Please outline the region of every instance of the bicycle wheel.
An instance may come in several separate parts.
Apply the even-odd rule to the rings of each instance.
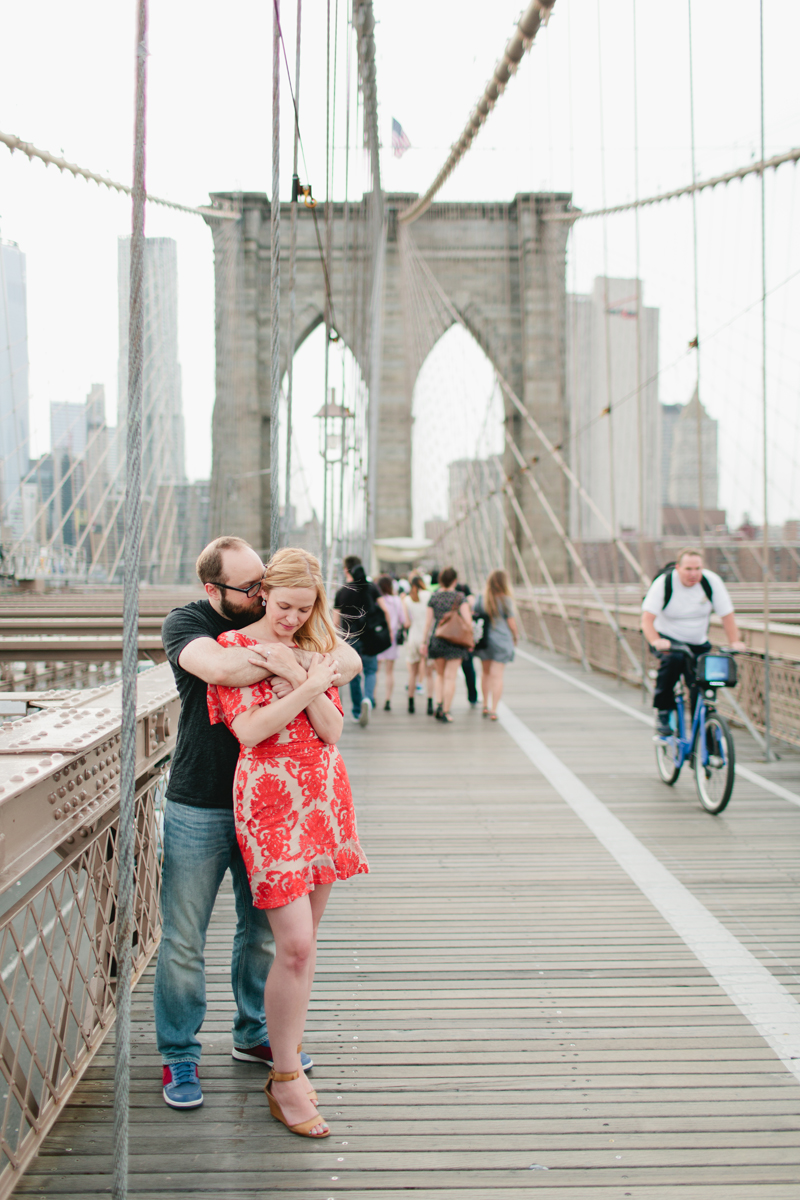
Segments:
[[[674,785],[679,776],[681,768],[677,761],[679,751],[676,736],[666,740],[656,740],[655,745],[655,753],[658,771],[663,781],[670,786]]]
[[[715,712],[707,714],[705,724],[708,761],[706,765],[702,764],[699,746],[696,746],[694,760],[695,779],[698,796],[702,805],[708,812],[716,815],[726,807],[732,794],[735,771],[735,750],[732,734],[725,718]]]

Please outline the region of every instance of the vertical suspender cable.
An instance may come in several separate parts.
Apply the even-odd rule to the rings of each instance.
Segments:
[[[123,621],[120,812],[117,842],[117,887],[115,933],[117,968],[113,1171],[112,1192],[114,1200],[127,1198],[132,946],[134,911],[134,877],[136,729],[138,642],[138,599],[141,529],[141,415],[143,392],[144,329],[143,310],[146,107],[148,0],[138,0],[137,8],[135,133],[133,173],[129,329]]]
[[[610,325],[610,302],[609,297],[607,219],[603,216],[603,229],[604,286],[603,291],[606,393],[606,412],[608,423],[610,517],[613,541],[611,545],[615,619],[619,626],[619,558],[616,548],[616,540],[619,536],[617,517],[614,426],[615,404],[612,393],[612,367]],[[601,38],[601,0],[597,0],[599,109],[601,148],[601,183],[604,209],[606,206],[606,181],[603,88]],[[618,638],[615,649],[617,678],[621,678],[620,642]]]
[[[351,53],[352,39],[350,35],[351,13],[347,12],[346,17],[347,41],[346,52],[346,124],[345,147],[345,188],[343,216],[342,275],[342,311],[347,319],[348,291],[349,179],[350,128],[351,68]],[[344,351],[342,357],[341,419],[340,430],[341,437],[339,491],[338,538],[338,559],[343,559],[345,553],[344,532],[345,523],[344,506],[345,489],[344,485],[347,454],[347,436],[345,410],[345,380],[346,366]]]
[[[290,222],[290,289],[287,358],[286,466],[284,528],[284,542],[288,543],[290,526],[291,494],[292,409],[293,399],[293,367],[295,332],[296,298],[297,211],[299,200],[297,189],[298,165],[300,85],[301,27],[302,0],[297,0],[296,63],[295,71],[294,100],[295,113],[293,147],[293,183]]]
[[[697,445],[698,517],[700,548],[704,552],[705,538],[705,524],[702,431],[701,384],[701,355],[699,331],[700,322],[699,311],[697,213],[697,192],[692,191],[693,255],[695,326],[695,336],[694,343],[696,360],[697,394],[696,428],[697,436]],[[690,99],[691,151],[692,181],[693,187],[697,182],[695,135],[691,0],[688,0],[689,89]]]
[[[645,518],[644,489],[644,446],[645,438],[643,385],[642,378],[642,294],[640,244],[639,209],[635,208],[634,214],[636,297],[636,379],[637,413],[638,507],[639,536],[638,541],[638,558],[641,564],[644,560]],[[634,130],[634,198],[639,199],[638,90],[637,36],[636,19],[636,0],[632,0],[633,38],[633,108]],[[645,639],[641,637],[642,668],[642,702],[646,703],[649,697],[646,685],[646,654]],[[656,497],[657,513],[661,505],[661,496]],[[660,479],[656,471],[655,478]]]
[[[281,538],[279,472],[280,451],[279,436],[280,392],[280,98],[280,33],[279,0],[273,0],[272,111],[272,182],[270,212],[271,240],[271,396],[270,419],[270,557],[279,549]]]
[[[329,355],[331,328],[330,290],[326,288],[324,311],[325,339],[324,360],[323,454],[323,512],[321,550],[321,563],[323,579],[327,581],[329,553],[328,541],[329,500],[328,495],[329,488],[328,449],[329,428],[328,419],[329,389]],[[330,95],[330,61],[331,15],[330,0],[327,0],[326,87],[326,207],[325,211],[326,229],[326,259],[329,273],[331,266],[331,223],[331,186],[330,169],[331,152]]]
[[[765,735],[764,753],[766,761],[771,761],[771,715],[769,633],[770,613],[770,559],[768,493],[768,440],[767,379],[767,343],[766,310],[767,293],[765,183],[765,174],[763,168],[760,173],[761,199],[761,241],[762,295],[761,312],[762,322],[762,431],[763,509],[763,590],[764,612],[763,638],[764,646],[764,713]],[[764,68],[763,0],[760,0],[759,13],[760,39],[760,114],[761,160],[765,159]]]

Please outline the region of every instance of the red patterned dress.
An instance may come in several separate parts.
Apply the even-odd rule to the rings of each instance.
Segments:
[[[275,909],[309,893],[317,885],[329,884],[369,870],[367,860],[359,844],[351,790],[344,763],[335,745],[321,741],[304,710],[280,731],[253,747],[241,746],[234,784],[234,809],[237,837],[248,874],[255,907]],[[276,698],[267,680],[250,687],[237,688],[208,685],[208,707],[211,724],[223,723],[231,730],[234,719],[255,705],[264,706]],[[255,647],[260,643],[240,631],[222,633],[217,640],[223,646]],[[326,693],[341,713],[342,707],[336,687]]]

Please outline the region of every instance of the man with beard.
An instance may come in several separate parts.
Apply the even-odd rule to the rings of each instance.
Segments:
[[[207,704],[207,683],[243,688],[270,675],[277,678],[272,687],[282,696],[304,681],[314,655],[276,643],[263,651],[218,645],[219,633],[245,627],[261,617],[263,563],[253,548],[240,537],[221,537],[209,544],[198,557],[196,569],[208,597],[169,612],[162,627],[162,639],[181,700],[181,712],[167,790],[161,900],[163,928],[155,982],[154,1003],[157,1044],[163,1062],[163,1098],[172,1108],[191,1109],[204,1103],[198,1073],[202,1045],[197,1037],[206,1013],[204,947],[214,902],[227,869],[231,872],[237,919],[232,951],[231,982],[236,1005],[233,1033],[233,1059],[273,1067],[263,1006],[263,986],[273,959],[273,942],[266,910],[255,908],[235,831],[233,808],[233,783],[240,743],[223,724],[210,725]],[[343,642],[334,652],[340,683],[348,682],[362,668],[358,654]],[[307,1071],[314,1064],[304,1052],[303,1065]]]

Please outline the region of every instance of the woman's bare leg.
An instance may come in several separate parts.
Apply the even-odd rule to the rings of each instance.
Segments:
[[[505,664],[500,662],[490,661],[489,684],[492,700],[491,710],[495,713],[502,698],[504,681],[504,672]]]
[[[454,696],[458,673],[461,665],[461,659],[451,659],[449,660],[441,660],[444,662],[443,681],[443,704],[444,712],[449,713]]]
[[[327,885],[316,885],[314,890],[309,896],[311,907],[314,937],[312,953],[309,964],[308,992],[310,997],[315,971],[317,952],[317,937],[319,925],[329,898],[333,884]]]
[[[445,659],[436,659],[434,662],[435,669],[434,684],[434,698],[437,706],[443,703],[443,684],[446,661]]]
[[[482,666],[481,687],[483,702],[483,708],[487,711],[492,711],[491,707],[490,684],[490,676],[491,660],[482,660]]]
[[[316,1110],[309,1097],[296,1046],[301,1042],[307,1013],[316,955],[316,932],[330,892],[329,884],[284,906],[269,911],[269,920],[275,940],[276,955],[265,986],[265,1010],[275,1071],[282,1073],[301,1072],[296,1080],[272,1083],[272,1091],[289,1125],[299,1124],[312,1118]],[[323,1133],[328,1126],[321,1118],[319,1125],[313,1128],[312,1133]]]
[[[435,695],[435,673],[434,662],[431,660],[425,660],[425,673],[427,693],[427,698],[432,699]]]
[[[385,698],[387,702],[390,702],[392,696],[394,683],[394,660],[385,660],[383,665],[385,668],[385,677],[386,693]]]
[[[408,694],[409,698],[415,697],[418,673],[423,667],[422,661],[415,663],[408,663]]]

